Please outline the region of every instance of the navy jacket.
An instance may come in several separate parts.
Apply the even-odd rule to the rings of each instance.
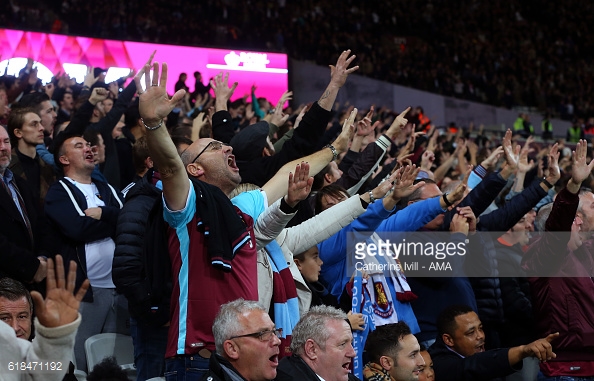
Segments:
[[[85,244],[107,238],[115,238],[116,225],[120,209],[123,205],[121,195],[108,184],[97,180],[93,180],[105,205],[102,209],[101,220],[85,216],[84,212],[88,207],[84,194],[67,179],[63,178],[50,187],[46,197],[45,212],[50,224],[57,230],[60,249],[58,253],[63,256],[65,267],[69,264],[70,260],[75,260],[78,266],[77,271],[76,286],[77,290],[87,277],[87,271],[85,249]],[[82,301],[92,302],[92,289],[90,288]]]

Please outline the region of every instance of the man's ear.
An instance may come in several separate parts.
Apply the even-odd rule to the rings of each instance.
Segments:
[[[442,335],[442,339],[444,342],[448,347],[453,347],[454,345],[454,341],[450,334],[445,333],[443,334]]]
[[[16,138],[21,139],[23,136],[22,130],[18,128],[17,128],[13,130],[13,132]]]
[[[305,356],[311,360],[317,359],[318,355],[317,353],[318,349],[316,344],[312,339],[308,339],[305,344],[304,352]]]
[[[231,340],[226,340],[223,344],[224,351],[226,356],[231,359],[236,360],[239,358],[239,348],[236,344],[236,343]]]
[[[267,157],[272,156],[272,154],[268,148],[266,147],[264,147],[262,151],[262,157]]]
[[[381,356],[379,362],[383,369],[387,370],[388,372],[393,366],[393,362],[391,358],[387,356]]]
[[[59,160],[62,165],[68,165],[69,163],[69,162],[68,158],[63,155],[59,157]]]
[[[300,259],[294,258],[293,257],[294,262],[296,265],[299,271],[301,272],[302,268],[301,264],[299,260]]]
[[[326,172],[328,173],[324,174],[324,178],[323,176],[325,182],[329,184],[332,184],[333,183],[332,178],[332,174],[331,176],[330,172]]]
[[[195,163],[192,163],[186,166],[186,168],[187,172],[192,176],[198,178],[204,175],[204,170],[199,164]]]

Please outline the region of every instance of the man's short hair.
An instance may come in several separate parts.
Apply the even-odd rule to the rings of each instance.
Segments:
[[[53,140],[54,154],[53,152],[55,165],[60,169],[63,169],[63,166],[59,159],[64,153],[63,147],[65,142],[70,139],[76,137],[81,137],[81,135],[73,133],[67,132],[62,132]]]
[[[294,328],[292,334],[292,339],[290,347],[292,352],[297,355],[303,355],[307,340],[312,339],[324,350],[326,342],[330,337],[330,333],[325,323],[333,320],[348,321],[347,314],[336,308],[329,306],[322,305],[313,307],[305,314],[301,318]]]
[[[404,197],[400,200],[399,205],[407,206],[410,201],[416,201],[420,199],[423,191],[424,185],[414,191],[408,196]],[[413,184],[417,184],[421,182],[422,182],[426,185],[427,184],[435,184],[437,183],[433,180],[428,178],[419,178],[414,180]]]
[[[387,356],[395,358],[400,350],[400,340],[406,336],[412,334],[408,325],[402,322],[401,322],[379,326],[373,331],[369,335],[366,342],[366,350],[371,361],[379,364],[380,357]]]
[[[24,297],[25,297],[29,304],[31,311],[33,310],[33,302],[31,296],[29,292],[22,283],[14,279],[7,277],[3,277],[5,278],[0,278],[0,296],[7,299],[11,301],[16,301]]]
[[[7,129],[11,142],[11,144],[16,145],[18,140],[16,136],[14,130],[22,128],[25,122],[25,116],[30,113],[38,114],[33,107],[18,107],[10,112],[7,123]]]
[[[132,148],[132,156],[134,168],[136,173],[142,173],[146,169],[146,165],[145,161],[150,155],[147,142],[145,136],[142,136],[138,139],[137,139]]]
[[[254,310],[259,310],[267,314],[267,310],[254,301],[247,301],[241,298],[222,305],[213,323],[212,329],[217,353],[221,355],[224,354],[224,348],[223,343],[230,338],[237,335],[244,334],[242,331],[243,327],[238,322],[240,316]]]
[[[465,305],[452,305],[445,308],[439,315],[436,323],[439,336],[446,334],[453,336],[456,329],[457,328],[456,317],[462,315],[472,312],[476,312],[469,306]]]
[[[15,106],[17,107],[13,107],[13,109],[25,107],[33,108],[35,113],[40,113],[41,109],[41,104],[45,101],[51,101],[48,95],[44,93],[38,92],[33,92],[35,93],[30,93],[23,96]]]
[[[537,231],[544,232],[545,230],[546,221],[547,221],[549,217],[553,207],[553,202],[546,204],[540,208],[537,214],[535,221],[535,230]]]
[[[315,200],[315,214],[320,214],[323,210],[322,200],[326,196],[331,196],[329,197],[339,198],[344,196],[349,197],[348,191],[343,187],[339,185],[335,184],[331,184],[322,188],[316,193]]]

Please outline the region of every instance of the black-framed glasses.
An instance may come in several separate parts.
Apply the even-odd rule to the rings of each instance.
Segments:
[[[202,151],[196,156],[192,162],[193,163],[195,163],[198,158],[205,152],[208,150],[211,151],[216,151],[221,150],[224,146],[228,146],[228,144],[217,141],[212,141],[206,145]]]
[[[257,338],[261,341],[264,342],[272,340],[275,336],[280,339],[282,336],[283,329],[281,328],[276,328],[278,329],[270,330],[266,330],[258,332],[247,334],[230,337],[229,340],[238,338],[247,337],[252,337]]]

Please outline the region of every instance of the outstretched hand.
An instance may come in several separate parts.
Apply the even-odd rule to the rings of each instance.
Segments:
[[[576,184],[580,184],[589,176],[592,171],[594,167],[594,160],[590,161],[590,164],[586,163],[587,149],[587,141],[582,139],[576,144],[576,148],[573,152],[572,176],[571,180]]]
[[[90,285],[89,279],[85,280],[76,294],[74,294],[77,264],[72,260],[70,263],[67,281],[65,278],[63,260],[60,254],[55,256],[55,263],[50,257],[47,261],[48,263],[46,283],[47,290],[45,301],[39,292],[35,291],[30,293],[34,302],[36,314],[40,324],[46,327],[59,327],[71,323],[77,319],[80,303],[87,291]]]
[[[186,92],[183,88],[179,90],[169,99],[166,89],[168,71],[167,64],[163,63],[161,72],[160,73],[158,61],[152,64],[153,71],[152,76],[150,72],[151,67],[147,63],[134,79],[139,93],[139,112],[144,124],[148,126],[156,126],[175,108],[177,104],[184,96]],[[146,91],[141,91],[140,79],[144,73]]]
[[[229,73],[223,73],[221,72],[214,77],[210,82],[211,87],[214,91],[217,102],[223,102],[223,100],[226,104],[233,94],[238,85],[235,81],[231,87],[228,86]]]
[[[330,64],[331,74],[331,83],[339,88],[343,86],[347,79],[348,75],[359,69],[359,65],[348,69],[348,67],[356,57],[355,55],[349,56],[352,50],[348,49],[350,50],[343,51],[339,57],[335,66]]]
[[[404,197],[406,197],[413,193],[416,190],[426,184],[422,181],[415,184],[413,184],[420,170],[416,165],[408,165],[399,169],[400,175],[395,178],[394,183],[393,191],[391,195],[395,200],[399,200]]]
[[[556,354],[553,352],[552,341],[559,337],[559,332],[555,332],[557,333],[550,334],[545,338],[540,339],[533,342],[529,344],[523,346],[523,357],[536,357],[538,360],[544,362],[556,358]]]
[[[295,173],[289,173],[288,188],[288,192],[285,200],[290,207],[293,208],[301,201],[306,199],[310,193],[313,183],[313,177],[309,177],[309,163],[303,162],[296,166]]]
[[[356,117],[358,111],[355,107],[351,112],[348,118],[344,121],[341,133],[335,140],[332,144],[339,153],[345,152],[348,148],[349,142],[353,136],[355,128],[354,127],[354,121]]]
[[[408,123],[408,119],[405,117],[412,107],[409,106],[396,117],[386,132],[386,135],[393,140],[395,139]]]
[[[512,136],[512,132],[508,129],[503,139],[502,144],[505,157],[506,161],[508,165],[508,169],[511,171],[515,171],[518,167],[520,150],[519,144],[514,151],[511,140]]]

